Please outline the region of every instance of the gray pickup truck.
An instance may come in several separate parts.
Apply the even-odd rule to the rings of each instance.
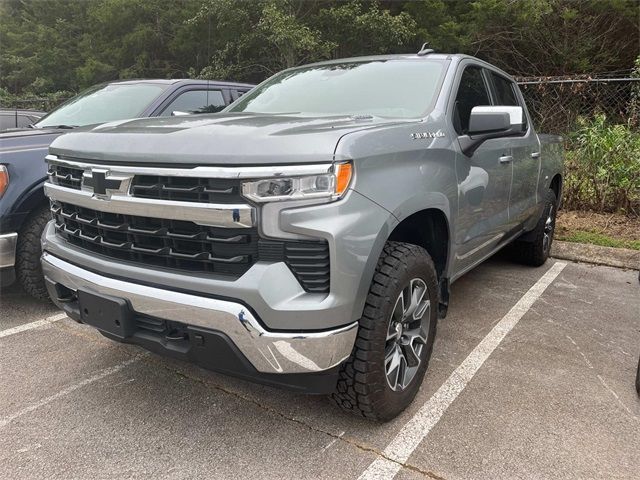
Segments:
[[[49,180],[45,187],[54,218],[44,231],[42,264],[50,296],[70,317],[98,328],[105,336],[251,380],[312,393],[329,393],[341,407],[379,421],[393,418],[411,402],[420,387],[431,354],[438,319],[446,315],[451,283],[508,244],[520,262],[540,267],[549,255],[562,185],[562,139],[536,134],[517,84],[504,72],[474,57],[423,52],[416,54],[341,59],[299,67],[278,73],[217,114],[192,117],[145,119],[116,122],[56,138],[48,152]]]

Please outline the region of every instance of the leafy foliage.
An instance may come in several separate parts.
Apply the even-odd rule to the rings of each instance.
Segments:
[[[137,77],[173,78],[192,77],[258,82],[282,69],[319,60],[369,54],[415,52],[425,40],[438,51],[470,53],[485,59],[517,76],[594,74],[611,71],[629,72],[635,62],[635,75],[640,75],[638,23],[640,13],[637,0],[422,0],[418,1],[302,0],[1,0],[0,5],[0,103],[7,105],[47,108],[74,92],[101,81]],[[639,209],[640,171],[640,91],[636,89],[628,106],[629,125],[610,125],[603,116],[580,122],[577,133],[571,137],[565,188],[567,206],[607,211]]]
[[[637,0],[473,0],[370,1],[309,0],[3,0],[0,5],[0,86],[13,94],[39,94],[61,90],[75,91],[101,81],[134,77],[175,78],[189,76],[258,82],[280,69],[324,59],[377,53],[415,52],[425,40],[440,51],[471,53],[492,62],[515,75],[557,75],[629,70],[639,54]]]
[[[570,209],[591,209],[599,212],[616,211],[639,214],[640,200],[640,133],[626,125],[608,124],[605,115],[597,115],[594,119],[588,120],[583,118],[578,121],[579,129],[570,137],[570,145],[567,155],[564,190],[565,205]]]

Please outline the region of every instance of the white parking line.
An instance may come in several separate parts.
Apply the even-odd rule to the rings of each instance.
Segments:
[[[148,354],[145,353],[131,358],[119,364],[112,367],[106,368],[93,375],[54,394],[24,408],[13,414],[0,418],[0,428],[4,427],[18,418],[42,407],[87,385],[91,384],[108,376],[118,372],[127,366],[139,360]]]
[[[37,328],[50,324],[68,317],[65,313],[60,313],[43,319],[0,331],[0,338],[6,337],[15,334]]]
[[[516,325],[533,304],[566,266],[565,262],[556,262],[524,295],[494,327],[436,392],[403,427],[393,440],[385,449],[382,456],[378,457],[360,476],[359,480],[382,479],[392,479],[398,472],[413,452],[438,422],[447,409],[464,389],[468,383],[486,360],[506,336]]]

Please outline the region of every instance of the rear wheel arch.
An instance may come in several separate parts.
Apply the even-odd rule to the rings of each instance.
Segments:
[[[562,204],[562,194],[563,180],[562,175],[559,173],[552,178],[549,188],[555,193],[558,208],[560,208]]]

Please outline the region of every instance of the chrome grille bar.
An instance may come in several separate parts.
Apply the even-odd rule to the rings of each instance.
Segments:
[[[103,212],[177,220],[190,221],[200,225],[213,226],[227,228],[249,228],[255,225],[255,215],[254,208],[246,204],[213,204],[139,198],[127,195],[113,195],[108,199],[101,199],[94,196],[91,191],[69,189],[62,186],[49,183],[45,183],[45,194],[52,200],[71,204]]]

